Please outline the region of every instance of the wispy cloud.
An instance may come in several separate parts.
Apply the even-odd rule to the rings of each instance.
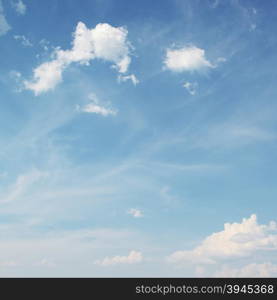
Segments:
[[[215,147],[223,148],[230,147],[246,146],[246,145],[258,142],[265,142],[274,140],[277,137],[272,132],[259,126],[233,121],[232,121],[214,125],[210,125],[205,132],[201,133],[198,137],[193,137],[191,143],[192,147],[210,148]]]
[[[14,35],[14,39],[20,41],[23,46],[27,47],[31,47],[34,45],[23,35]]]
[[[32,185],[43,177],[44,177],[48,174],[46,174],[35,169],[23,175],[19,175],[15,183],[9,187],[8,188],[6,193],[0,194],[0,202],[10,202],[15,200],[24,195]]]
[[[198,85],[197,83],[193,82],[194,83],[190,82],[185,82],[183,85],[183,87],[187,90],[189,94],[194,95],[196,94],[196,89]]]

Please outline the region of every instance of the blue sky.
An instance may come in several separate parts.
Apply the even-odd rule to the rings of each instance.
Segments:
[[[276,85],[277,47],[275,12],[277,3],[273,1],[208,0],[204,1],[148,1],[100,0],[76,2],[72,0],[60,1],[0,0],[0,70],[0,206],[0,276],[87,276],[91,277],[154,276],[207,276],[277,276],[277,243],[276,130]]]

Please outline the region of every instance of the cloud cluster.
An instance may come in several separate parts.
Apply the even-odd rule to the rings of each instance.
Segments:
[[[103,266],[117,265],[120,264],[131,264],[140,263],[143,259],[141,252],[131,250],[128,256],[121,256],[107,257],[102,260],[99,260],[95,261],[95,264]]]
[[[259,250],[277,250],[277,234],[270,233],[277,230],[277,224],[273,221],[266,225],[259,225],[257,222],[257,218],[255,214],[252,214],[248,219],[244,218],[241,223],[224,223],[224,230],[219,232],[214,233],[206,238],[200,245],[192,250],[178,251],[175,252],[168,257],[169,262],[178,263],[187,262],[204,263],[212,264],[224,259],[239,257],[245,257],[250,255]]]
[[[194,46],[188,46],[178,49],[167,49],[165,58],[164,62],[165,68],[175,72],[201,71],[209,68],[214,68],[213,64],[205,57],[205,50]]]
[[[78,63],[82,65],[89,65],[91,60],[99,59],[113,63],[112,67],[116,69],[120,73],[126,73],[131,62],[130,53],[131,46],[127,39],[128,31],[122,27],[114,27],[105,23],[96,25],[96,27],[91,29],[87,28],[85,24],[81,22],[79,22],[73,35],[72,49],[67,50],[63,50],[59,48],[55,49],[53,55],[54,59],[52,61],[43,63],[33,70],[33,80],[24,82],[25,88],[33,91],[36,95],[54,88],[59,83],[62,81],[62,72],[72,63]]]

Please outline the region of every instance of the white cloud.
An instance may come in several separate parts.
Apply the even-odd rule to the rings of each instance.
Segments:
[[[206,59],[205,54],[205,50],[194,46],[188,46],[178,49],[167,49],[166,53],[166,57],[164,61],[165,67],[170,70],[174,72],[199,71],[209,68],[213,68],[215,67],[211,62]]]
[[[252,214],[248,219],[243,218],[242,223],[224,223],[224,230],[219,232],[214,233],[203,240],[201,244],[192,250],[177,251],[168,257],[168,261],[175,263],[187,262],[204,263],[216,263],[218,260],[237,257],[243,257],[248,256],[259,250],[277,250],[277,234],[271,234],[270,232],[277,230],[277,224],[273,221],[266,225],[258,225],[256,215]]]
[[[127,213],[131,215],[135,218],[139,218],[143,217],[143,214],[141,210],[134,208],[130,208],[132,209],[129,209]]]
[[[52,60],[54,61],[44,63],[42,64],[34,70],[34,76],[33,74],[34,80],[32,81],[25,81],[24,84],[26,89],[34,90],[32,91],[37,95],[43,92],[45,92],[51,89],[54,89],[56,85],[62,81],[62,72],[65,66],[58,60]]]
[[[116,69],[119,73],[123,73],[127,72],[131,59],[129,55],[130,53],[131,46],[127,39],[128,31],[122,27],[114,27],[105,23],[96,25],[96,27],[91,29],[87,28],[85,24],[81,22],[79,22],[73,35],[72,49],[68,50],[63,50],[57,47],[52,55],[55,59],[49,62],[44,63],[36,68],[34,70],[33,81],[25,81],[25,88],[33,91],[36,95],[54,88],[59,83],[62,81],[62,73],[66,67],[75,62],[84,65],[89,65],[91,60],[98,59],[111,62],[113,63],[112,67]]]
[[[183,87],[187,90],[189,94],[194,95],[195,95],[197,86],[197,83],[185,82],[183,85]]]
[[[100,106],[93,103],[89,103],[80,110],[83,112],[90,113],[94,113],[99,114],[105,116],[111,115],[115,115],[116,113],[116,111]]]
[[[4,14],[4,10],[2,5],[2,1],[0,0],[0,36],[5,35],[11,28],[7,21],[5,16]]]
[[[118,81],[121,82],[126,82],[128,80],[132,81],[133,84],[136,85],[140,82],[139,81],[134,74],[130,74],[132,75],[125,75],[127,76],[119,75],[118,77]]]
[[[95,94],[91,93],[89,96],[89,98],[91,102],[82,107],[78,106],[77,105],[77,110],[82,112],[89,113],[94,113],[102,115],[102,116],[115,115],[117,114],[117,111],[111,108],[110,107],[110,103],[104,102],[99,100]]]
[[[14,39],[17,40],[21,41],[22,45],[26,47],[31,47],[34,45],[23,35],[14,35]]]
[[[133,264],[140,263],[143,259],[141,252],[131,250],[128,256],[122,256],[106,257],[102,260],[98,260],[94,263],[102,266],[106,266],[122,264]]]
[[[18,15],[24,15],[26,12],[26,6],[23,2],[22,0],[18,0],[17,2],[12,2],[12,5],[16,11]]]
[[[260,264],[254,263],[246,265],[240,268],[236,268],[228,266],[223,266],[220,270],[215,272],[214,277],[266,277],[276,277],[277,275],[277,265],[275,265],[271,263],[262,263]]]

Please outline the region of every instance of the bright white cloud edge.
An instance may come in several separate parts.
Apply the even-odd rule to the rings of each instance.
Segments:
[[[106,23],[97,24],[95,28],[89,29],[84,23],[79,22],[73,35],[72,49],[67,50],[63,50],[57,47],[52,55],[55,59],[42,64],[33,70],[33,79],[29,81],[24,81],[25,88],[33,91],[37,95],[55,88],[62,80],[62,72],[72,63],[78,63],[82,65],[89,65],[91,60],[98,59],[111,62],[113,63],[112,67],[116,69],[120,73],[126,73],[131,62],[130,53],[131,46],[127,39],[128,30],[122,27],[114,27]],[[132,81],[136,79],[130,77]]]
[[[209,264],[214,264],[228,258],[245,257],[249,256],[257,251],[277,250],[277,234],[272,234],[272,232],[276,232],[277,228],[277,224],[272,220],[268,225],[259,225],[257,222],[257,218],[255,213],[248,218],[244,218],[241,223],[224,223],[224,230],[213,234],[204,239],[200,245],[191,250],[177,251],[173,253],[167,258],[168,262],[175,263],[186,263]]]

